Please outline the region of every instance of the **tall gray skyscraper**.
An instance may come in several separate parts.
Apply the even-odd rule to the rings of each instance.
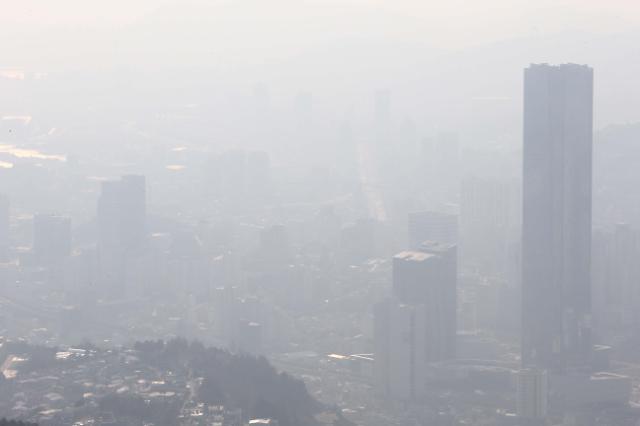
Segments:
[[[590,289],[593,91],[593,69],[583,65],[567,64],[556,66],[541,64],[528,67],[524,74],[523,221],[523,288],[522,361],[524,366],[534,366],[558,372],[577,369],[586,366],[590,353]]]

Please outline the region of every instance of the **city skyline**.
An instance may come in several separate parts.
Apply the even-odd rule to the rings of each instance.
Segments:
[[[397,0],[138,0],[105,2],[24,0],[6,2],[0,17],[0,235],[0,426],[464,426],[640,426],[640,147],[640,56],[640,6],[628,1],[564,0]]]

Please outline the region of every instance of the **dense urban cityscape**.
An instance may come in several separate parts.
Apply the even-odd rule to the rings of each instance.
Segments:
[[[403,56],[422,47],[381,45],[361,46],[319,47],[294,59],[225,68],[215,58],[195,64],[202,51],[180,38],[164,46],[177,57],[165,65],[132,28],[160,29],[188,11],[194,35],[206,34],[195,15],[212,11],[203,3],[193,11],[189,6],[159,7],[152,21],[122,25],[122,56],[98,43],[115,65],[84,65],[64,46],[67,57],[37,61],[9,52],[26,65],[0,64],[0,424],[14,425],[403,426],[640,426],[640,196],[637,189],[640,130],[638,74],[624,78],[612,71],[628,66],[638,72],[637,48],[591,34],[574,42],[555,35],[465,48],[453,54],[433,53],[429,63]],[[312,77],[301,72],[307,63],[322,84],[298,83]],[[408,73],[379,72],[387,60]],[[235,15],[225,8],[220,23]],[[325,70],[316,64],[331,56]]]

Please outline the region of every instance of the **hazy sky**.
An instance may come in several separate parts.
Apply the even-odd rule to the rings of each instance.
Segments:
[[[204,19],[215,23],[221,28],[243,29],[244,37],[277,40],[292,36],[302,41],[353,35],[368,37],[398,38],[426,42],[435,47],[456,47],[519,36],[571,30],[598,31],[616,31],[636,28],[640,23],[640,2],[632,0],[383,0],[180,0],[0,0],[1,9],[0,22],[4,32],[35,33],[47,28],[86,30],[88,26],[114,30],[154,19],[187,21]]]
[[[156,70],[206,70],[210,80],[228,87],[234,80],[245,86],[261,82],[293,92],[303,89],[321,92],[327,98],[332,90],[342,106],[348,104],[346,93],[353,93],[353,99],[363,99],[375,87],[393,88],[397,102],[413,110],[456,117],[462,114],[456,105],[469,105],[469,98],[512,98],[518,106],[522,68],[532,62],[585,62],[598,69],[599,124],[637,119],[638,105],[634,80],[640,67],[636,40],[640,35],[640,0],[193,0],[0,0],[0,70],[22,69],[41,72],[97,70],[106,75],[112,70],[143,70],[157,77],[156,87],[165,87],[175,79]],[[402,93],[432,105],[446,105],[454,111],[431,111],[423,104],[410,105]]]

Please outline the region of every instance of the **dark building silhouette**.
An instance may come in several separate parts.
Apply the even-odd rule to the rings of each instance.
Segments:
[[[590,355],[590,283],[591,227],[593,72],[588,66],[569,64],[554,66],[544,64],[529,66],[524,74],[523,231],[523,284],[522,364],[526,366],[533,366],[561,372],[585,366]]]

